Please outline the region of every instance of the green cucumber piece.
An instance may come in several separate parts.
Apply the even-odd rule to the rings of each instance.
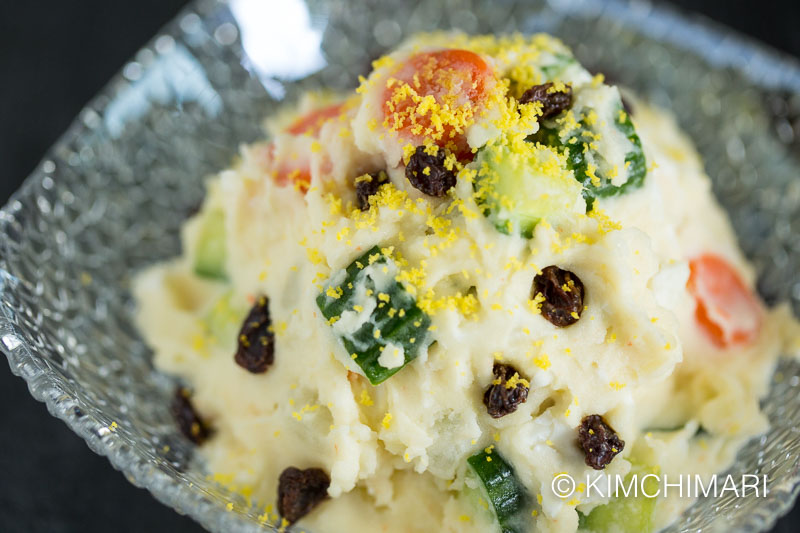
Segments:
[[[546,65],[541,66],[540,69],[547,80],[553,80],[570,66],[577,63],[576,59],[569,54],[555,53],[552,62]]]
[[[328,320],[342,344],[373,385],[378,385],[396,373],[417,357],[421,350],[428,347],[430,319],[416,304],[415,298],[395,279],[397,272],[396,264],[382,253],[378,247],[374,247],[344,269],[333,275],[315,301],[324,317]]]
[[[225,280],[227,276],[225,265],[227,253],[226,249],[225,216],[221,209],[213,209],[202,215],[199,232],[195,245],[193,263],[194,272],[199,276],[212,279]]]
[[[651,533],[655,530],[654,514],[657,498],[647,498],[640,493],[635,497],[616,497],[606,504],[595,507],[588,515],[579,514],[579,530],[595,533]],[[649,478],[644,481],[646,491],[650,494],[655,494],[658,490],[658,481],[654,478]],[[626,486],[630,481],[631,476],[635,473],[641,477],[649,473],[643,468],[635,466],[625,480]]]
[[[596,197],[606,197],[625,193],[627,190],[637,188],[643,184],[646,173],[646,162],[640,138],[636,132],[629,115],[623,108],[621,102],[614,114],[616,128],[621,131],[632,145],[632,149],[626,153],[625,163],[628,168],[628,179],[619,186],[613,185],[607,177],[599,176],[601,183],[597,185],[593,184],[585,169],[586,162],[584,157],[580,167],[580,175],[576,171],[576,178],[581,180],[587,190]],[[583,155],[582,150],[573,150],[578,154]],[[570,159],[574,158],[570,154]]]
[[[597,197],[606,197],[623,194],[631,190],[642,186],[647,172],[646,161],[641,142],[628,113],[624,111],[620,100],[614,112],[614,127],[625,135],[626,139],[631,143],[631,149],[625,154],[625,163],[628,174],[627,180],[619,185],[614,185],[610,177],[599,168],[595,172],[595,176],[599,179],[599,183],[593,181],[589,171],[589,158],[586,154],[591,154],[591,160],[604,161],[604,155],[589,147],[596,129],[588,124],[584,114],[577,128],[563,142],[557,128],[542,126],[537,133],[529,137],[530,141],[538,142],[558,149],[566,154],[568,167],[574,172],[575,179],[583,185],[583,192],[587,212],[590,212]]]
[[[563,162],[557,153],[547,146],[537,146],[530,143],[521,143],[522,146],[488,145],[481,150],[476,159],[478,174],[474,184],[476,200],[484,213],[500,232],[507,234],[518,234],[526,238],[531,238],[536,225],[543,219],[556,223],[564,215],[583,213],[586,208],[581,200],[582,186],[565,171]]]
[[[528,506],[528,496],[526,491],[515,475],[512,467],[504,460],[500,454],[489,448],[469,457],[467,461],[472,470],[478,477],[493,508],[502,533],[519,533],[522,529],[519,524],[526,518],[526,510]]]

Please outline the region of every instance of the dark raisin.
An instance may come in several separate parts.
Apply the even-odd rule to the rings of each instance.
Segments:
[[[445,157],[445,150],[439,148],[436,155],[427,154],[424,146],[418,146],[411,156],[405,171],[406,176],[412,186],[426,194],[437,197],[443,197],[456,183],[456,175],[452,170],[448,170],[444,165]]]
[[[199,445],[206,441],[211,433],[209,426],[199,417],[190,400],[191,395],[188,389],[179,386],[175,393],[171,407],[172,413],[182,434],[194,443]]]
[[[596,470],[602,470],[612,461],[615,456],[623,450],[625,444],[601,415],[586,415],[582,420],[578,432],[578,441],[585,454],[585,463]]]
[[[280,474],[278,489],[278,510],[281,516],[291,524],[295,522],[310,512],[327,497],[327,490],[330,484],[330,479],[324,471],[318,468],[312,468],[303,470],[293,467],[288,467]]]
[[[542,119],[552,118],[572,106],[572,89],[570,85],[566,85],[564,90],[554,91],[549,90],[555,85],[551,82],[539,85],[536,85],[525,91],[518,101],[522,104],[537,102],[541,102],[542,106]]]
[[[565,327],[577,322],[583,310],[584,293],[584,286],[578,276],[571,272],[553,265],[543,269],[540,274],[535,275],[531,296],[535,300],[544,298],[541,302],[541,312],[544,318],[556,326]]]
[[[356,187],[357,203],[359,210],[364,211],[369,209],[369,198],[377,192],[380,186],[388,182],[389,178],[384,170],[376,173],[366,174],[356,179]]]
[[[528,397],[529,388],[519,381],[521,377],[517,371],[513,366],[499,363],[495,363],[493,367],[493,372],[495,379],[490,387],[486,390],[483,400],[489,415],[495,418],[500,418],[517,410],[519,404],[524,403]],[[514,383],[508,383],[515,376],[517,378]]]
[[[235,356],[235,362],[240,366],[253,373],[264,373],[274,360],[274,334],[271,329],[271,322],[269,310],[269,302],[267,297],[260,296],[244,321],[238,336],[238,346]]]

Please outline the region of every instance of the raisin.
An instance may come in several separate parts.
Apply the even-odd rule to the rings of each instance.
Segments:
[[[552,265],[543,269],[540,274],[535,275],[531,296],[534,300],[543,298],[541,305],[541,312],[544,318],[556,326],[565,327],[577,322],[583,310],[584,292],[584,286],[578,276],[571,272]]]
[[[369,198],[377,192],[380,186],[388,182],[389,178],[384,170],[377,173],[366,174],[360,177],[356,181],[356,187],[357,203],[359,210],[364,211],[369,209]]]
[[[406,176],[413,187],[430,196],[443,197],[456,183],[456,174],[445,167],[445,151],[439,147],[436,155],[427,154],[425,146],[418,146],[411,156],[405,171]]]
[[[484,394],[483,402],[487,408],[488,414],[494,418],[500,418],[517,410],[519,404],[524,403],[528,397],[529,388],[524,383],[520,381],[522,378],[514,367],[510,365],[495,363],[493,367],[493,373],[496,378]]]
[[[330,479],[324,471],[318,468],[312,468],[303,470],[293,467],[288,467],[280,474],[278,489],[278,510],[281,516],[291,524],[295,522],[310,512],[327,497],[327,490],[330,484]]]
[[[199,445],[206,441],[211,435],[211,431],[208,425],[200,418],[190,400],[191,395],[188,389],[180,387],[176,390],[171,407],[172,413],[182,434],[194,443]]]
[[[578,441],[585,454],[585,463],[596,470],[602,470],[612,461],[615,456],[623,450],[625,444],[601,415],[586,415],[582,420],[578,432]]]
[[[238,336],[238,346],[234,359],[238,365],[252,373],[264,373],[274,360],[274,334],[271,329],[271,322],[269,310],[269,302],[267,297],[260,296],[244,321]]]
[[[549,90],[555,85],[551,82],[539,85],[536,85],[525,91],[518,101],[522,104],[537,102],[542,103],[542,119],[552,118],[572,106],[572,89],[570,85],[566,85],[564,90],[554,91]]]

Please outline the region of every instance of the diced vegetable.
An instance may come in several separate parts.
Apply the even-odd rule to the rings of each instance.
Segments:
[[[649,498],[643,495],[640,490],[637,496],[617,496],[607,504],[596,507],[587,515],[579,514],[579,530],[595,533],[649,533],[654,531],[654,511],[656,506],[657,498]],[[648,494],[654,495],[659,491],[658,481],[654,476],[638,482],[643,484],[644,491]],[[644,468],[635,466],[625,480],[625,486],[629,483],[633,474],[639,475],[639,480],[648,473]]]
[[[522,530],[521,525],[527,516],[528,497],[525,489],[516,477],[512,467],[491,447],[469,457],[468,463],[485,490],[485,494],[493,508],[502,533],[520,533]]]
[[[203,277],[222,280],[227,279],[225,267],[227,253],[226,252],[225,217],[224,212],[220,209],[212,209],[203,215],[199,234],[195,245],[193,267],[196,274]]]
[[[264,164],[274,180],[280,186],[292,186],[303,194],[308,191],[312,178],[309,157],[292,152],[290,156],[277,157],[275,143],[268,143],[264,152]],[[316,135],[317,131],[312,128],[312,124],[305,124],[302,118],[295,124],[299,132],[306,131],[302,128],[309,127],[309,135]],[[325,121],[318,115],[315,120]]]
[[[306,161],[297,162],[293,161],[288,164],[281,167],[276,171],[275,178],[277,183],[282,186],[292,185],[297,190],[304,194],[308,191],[312,178],[310,169]]]
[[[471,51],[459,49],[447,49],[418,53],[410,58],[390,75],[389,79],[395,81],[387,84],[384,95],[383,112],[392,129],[417,140],[430,139],[440,146],[449,148],[459,156],[468,150],[464,133],[465,121],[487,99],[494,76],[493,68],[479,55]],[[432,98],[430,105],[420,106],[420,98]]]
[[[477,159],[478,175],[475,181],[476,199],[483,209],[484,213],[503,234],[519,234],[529,239],[537,223],[544,219],[557,224],[561,218],[585,212],[585,204],[581,197],[582,185],[574,180],[566,168],[562,157],[550,147],[523,142],[520,146],[488,145],[479,152]]]
[[[547,80],[554,80],[564,71],[570,66],[577,63],[576,59],[572,55],[561,53],[556,53],[551,61],[550,61],[545,65],[541,66],[540,69]]]
[[[591,210],[596,198],[618,195],[641,186],[646,175],[646,162],[640,139],[628,115],[622,107],[621,99],[617,101],[613,115],[615,128],[631,143],[624,159],[624,168],[612,168],[596,147],[596,139],[604,133],[599,131],[602,127],[596,119],[590,119],[593,110],[585,110],[576,128],[563,137],[555,125],[543,125],[537,133],[530,137],[530,140],[554,147],[566,154],[568,168],[574,172],[574,178],[584,186],[583,195],[586,201],[587,212]],[[612,181],[616,173],[627,173],[627,178],[623,183],[615,185]]]
[[[384,255],[378,247],[374,247],[349,266],[332,277],[317,299],[318,306],[348,352],[373,385],[380,384],[400,370],[428,346],[430,318],[416,305],[414,297],[396,280],[397,266],[392,260]]]
[[[713,254],[703,254],[690,261],[690,277],[688,286],[696,301],[696,319],[699,325],[714,343],[721,347],[725,347],[752,342],[758,335],[761,328],[763,315],[761,306],[757,298],[736,271],[725,259]]]
[[[313,110],[301,116],[286,129],[286,132],[295,135],[301,135],[305,134],[313,136],[317,135],[323,124],[333,119],[342,114],[344,107],[344,103],[340,102],[331,105]]]

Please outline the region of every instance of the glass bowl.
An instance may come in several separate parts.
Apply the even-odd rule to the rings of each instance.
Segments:
[[[341,0],[222,1],[200,0],[185,10],[129,62],[103,92],[93,100],[0,213],[0,342],[13,372],[27,380],[31,393],[136,484],[151,491],[155,497],[214,531],[239,532],[273,529],[259,522],[260,510],[216,485],[192,456],[190,444],[178,435],[168,409],[175,382],[153,370],[149,350],[132,324],[131,276],[140,268],[179,253],[179,225],[201,202],[203,177],[229,165],[238,145],[262,137],[261,119],[304,90],[321,87],[352,88],[376,56],[414,31],[456,27],[471,32],[548,31],[563,38],[585,64],[674,112],[700,149],[719,198],[730,214],[744,249],[759,271],[758,291],[770,303],[790,299],[797,314],[800,306],[800,68],[796,62],[708,23],[686,19],[670,10],[641,3],[587,0],[528,2],[521,0],[434,0],[397,3]],[[668,531],[723,529],[762,532],[792,505],[798,491],[800,446],[800,364],[782,361],[763,406],[773,425],[767,434],[750,442],[740,453],[732,473],[768,474],[770,491],[766,498],[704,498],[688,509]]]

